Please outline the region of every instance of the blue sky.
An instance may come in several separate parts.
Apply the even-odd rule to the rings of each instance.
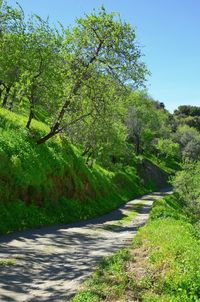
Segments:
[[[147,86],[150,95],[155,99],[165,103],[167,109],[172,111],[180,105],[184,104],[200,106],[200,0],[17,0],[23,8],[26,14],[33,12],[45,18],[49,16],[53,23],[59,21],[66,26],[74,23],[75,18],[81,16],[85,13],[91,12],[93,8],[97,8],[104,5],[108,12],[113,11],[119,12],[122,18],[132,24],[136,29],[137,39],[140,44],[145,55],[144,59],[151,73]],[[14,4],[15,0],[7,0],[8,4]]]

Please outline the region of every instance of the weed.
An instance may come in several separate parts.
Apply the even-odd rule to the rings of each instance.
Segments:
[[[13,266],[17,264],[17,260],[15,259],[10,259],[12,258],[8,259],[0,259],[0,266]]]

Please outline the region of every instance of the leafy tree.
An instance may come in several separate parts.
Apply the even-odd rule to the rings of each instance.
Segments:
[[[185,124],[191,127],[193,127],[200,131],[200,107],[196,106],[184,105],[180,106],[179,106],[177,110],[174,111],[174,118],[176,122],[177,125],[183,125]]]
[[[174,114],[178,116],[185,116],[183,117],[192,116],[199,116],[200,118],[200,107],[196,106],[186,105],[183,105],[179,106],[177,110],[174,111]]]
[[[29,115],[26,127],[29,128],[32,120],[41,110],[53,113],[52,107],[56,109],[55,102],[59,103],[60,95],[62,95],[63,84],[62,83],[63,79],[62,74],[63,69],[62,64],[62,57],[61,52],[62,48],[62,36],[55,30],[49,26],[48,21],[44,21],[37,16],[32,16],[27,25],[26,42],[25,46],[26,48],[26,56],[24,60],[23,72],[20,79],[19,86],[24,87],[29,107]]]
[[[63,40],[63,33],[49,26],[48,20],[44,21],[39,16],[31,15],[26,22],[23,11],[20,7],[14,9],[2,2],[1,5],[1,21],[0,62],[0,96],[2,99],[2,107],[28,115],[26,127],[29,128],[33,117],[44,120],[51,115],[50,121],[54,119],[53,115],[59,107],[59,103],[65,86],[63,74],[64,69],[62,48]]]
[[[167,139],[160,138],[157,140],[156,147],[157,151],[158,149],[158,156],[163,157],[166,159],[179,159],[180,149],[180,147],[178,143],[176,143],[171,139]]]
[[[153,100],[144,92],[138,92],[131,93],[129,99],[127,103],[127,116],[125,122],[127,127],[129,142],[134,143],[136,155],[147,151],[151,152],[154,148],[156,138],[163,137],[168,137],[171,130],[168,124],[168,114],[165,110],[161,108],[157,109],[157,103]]]
[[[174,191],[176,192],[183,203],[188,207],[189,211],[191,211],[199,216],[200,216],[200,185],[199,187],[200,179],[200,161],[199,161],[195,163],[186,163],[184,166],[182,171],[176,173],[176,175],[173,180]]]
[[[111,77],[118,81],[119,85],[123,85],[127,83],[133,87],[137,87],[143,83],[147,72],[145,65],[140,61],[141,55],[140,50],[135,41],[135,32],[128,23],[123,23],[114,13],[107,14],[103,7],[98,13],[93,13],[77,20],[77,24],[73,29],[66,32],[65,45],[65,53],[64,55],[66,67],[66,79],[68,83],[62,105],[55,121],[50,128],[50,132],[45,136],[38,140],[38,144],[43,143],[50,138],[78,120],[83,119],[89,115],[91,115],[91,111],[78,112],[76,108],[79,101],[79,95],[87,89],[88,81],[97,81],[100,74]],[[69,121],[69,117],[66,113],[76,111],[76,119]],[[93,102],[97,101],[94,98]]]
[[[0,52],[0,97],[2,100],[2,107],[6,107],[8,104],[8,100],[11,95],[13,95],[10,106],[11,108],[16,94],[16,89],[15,85],[18,80],[21,73],[23,57],[24,55],[24,48],[23,46],[25,25],[24,22],[24,17],[22,9],[14,9],[6,4],[5,2],[1,1],[0,4]]]
[[[187,126],[188,125],[182,125],[184,126],[179,126],[175,135],[176,142],[177,141],[180,145],[181,151],[183,159],[195,161],[198,160],[198,159],[200,155],[200,135],[198,131],[195,128]]]
[[[98,75],[98,81],[93,83],[93,88],[91,85],[91,81],[89,81],[89,85],[90,91],[86,91],[86,95],[78,96],[83,98],[82,102],[93,110],[92,114],[84,119],[79,120],[77,123],[71,125],[67,128],[66,132],[71,141],[80,147],[82,154],[86,159],[87,163],[91,158],[96,159],[101,162],[101,164],[106,162],[106,164],[112,160],[120,157],[126,147],[126,130],[123,121],[123,117],[125,113],[124,100],[128,92],[125,88],[119,86],[117,82],[107,76],[102,76]]]

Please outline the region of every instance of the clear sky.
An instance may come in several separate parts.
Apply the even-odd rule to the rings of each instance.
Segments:
[[[54,24],[58,19],[64,26],[73,25],[75,18],[81,16],[85,13],[91,12],[93,8],[97,8],[104,5],[108,12],[113,11],[119,12],[122,18],[132,24],[136,29],[137,39],[140,44],[145,55],[144,59],[152,75],[149,79],[147,85],[148,90],[151,96],[155,99],[165,103],[167,109],[172,111],[180,105],[183,104],[200,106],[200,0],[17,0],[23,8],[26,14],[33,12],[45,18],[49,16]],[[8,4],[14,4],[15,0],[7,0]]]

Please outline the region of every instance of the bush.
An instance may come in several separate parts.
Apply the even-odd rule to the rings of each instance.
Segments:
[[[197,220],[200,216],[200,165],[200,161],[199,161],[195,163],[187,163],[183,166],[183,170],[178,172],[177,173],[172,182],[174,187],[174,190],[181,202],[184,203],[188,210],[188,212],[191,212],[195,214]]]
[[[158,150],[158,153],[161,158],[170,159],[179,159],[180,155],[180,147],[178,143],[174,143],[171,139],[165,139],[159,138],[156,145],[156,149]]]

